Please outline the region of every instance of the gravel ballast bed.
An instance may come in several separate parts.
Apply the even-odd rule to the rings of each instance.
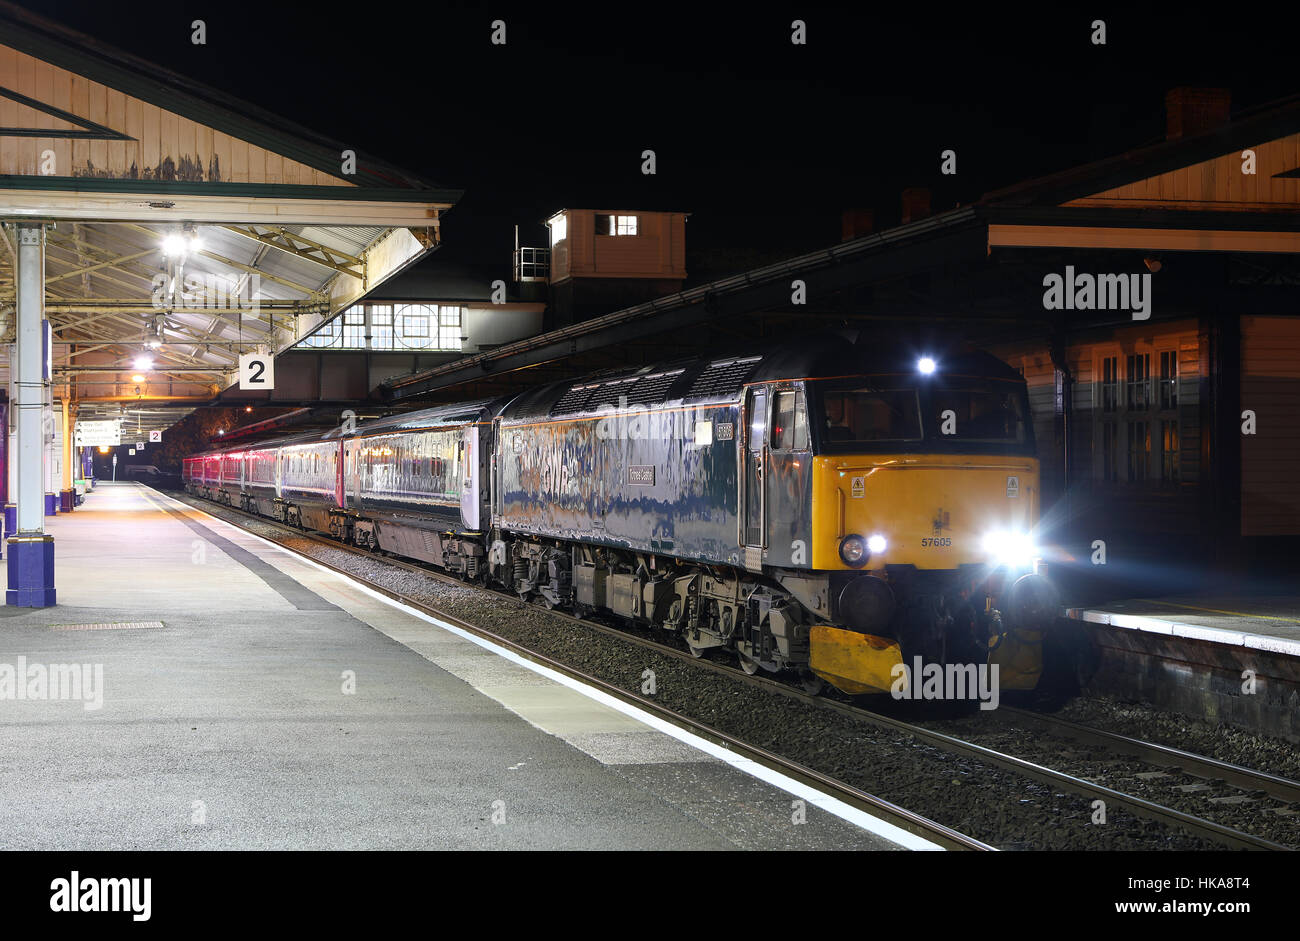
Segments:
[[[881,730],[862,721],[759,688],[589,628],[538,607],[519,604],[504,596],[394,566],[381,557],[367,557],[316,542],[284,527],[175,492],[175,498],[272,541],[501,636],[632,692],[640,692],[643,670],[654,670],[657,702],[723,732],[776,753],[991,844],[1010,849],[1186,850],[1219,848],[1214,844],[1112,807],[1103,826],[1092,823],[1091,800],[1066,793],[978,761],[954,756],[904,733]]]
[[[1109,751],[1105,746],[1077,742],[1065,734],[1057,735],[1034,724],[1022,724],[1013,716],[971,716],[958,720],[925,724],[937,731],[1016,756],[1122,792],[1288,846],[1300,848],[1300,814],[1280,814],[1272,811],[1289,805],[1262,793],[1245,792],[1241,789]],[[1240,754],[1210,756],[1248,767],[1258,767]],[[1127,734],[1150,741],[1157,740],[1146,730],[1131,729]],[[1198,754],[1207,753],[1184,742],[1164,743]],[[1104,728],[1100,722],[1074,718],[1078,724]],[[1176,717],[1165,716],[1166,723],[1176,723]]]

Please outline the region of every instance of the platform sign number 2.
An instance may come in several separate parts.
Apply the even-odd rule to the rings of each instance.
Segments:
[[[239,356],[239,390],[272,390],[274,386],[274,356],[267,353],[250,353]]]

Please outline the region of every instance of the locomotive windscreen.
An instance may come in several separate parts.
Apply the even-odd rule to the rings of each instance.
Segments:
[[[923,443],[927,450],[943,451],[947,446],[960,451],[987,444],[1000,451],[1033,447],[1025,388],[1019,383],[988,379],[953,377],[910,384],[891,376],[875,384],[869,379],[843,379],[809,383],[813,394],[813,412],[823,451],[849,453],[855,450],[878,450],[896,447],[910,451]]]

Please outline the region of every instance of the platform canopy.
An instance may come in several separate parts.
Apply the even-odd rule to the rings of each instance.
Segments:
[[[0,261],[0,342],[14,341],[15,225],[29,220],[46,223],[46,314],[53,328],[55,396],[73,402],[81,418],[128,413],[151,428],[162,428],[235,382],[240,352],[280,353],[439,245],[439,217],[459,199],[459,191],[442,188],[297,125],[5,3],[0,3]]]

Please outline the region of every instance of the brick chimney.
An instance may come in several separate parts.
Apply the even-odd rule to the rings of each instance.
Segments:
[[[847,241],[870,234],[874,227],[874,215],[871,209],[845,209],[842,213],[842,241]]]
[[[1169,90],[1165,97],[1167,121],[1166,139],[1173,140],[1203,134],[1227,125],[1230,120],[1231,95],[1229,89],[1180,86]]]
[[[929,216],[931,211],[931,194],[929,188],[919,187],[911,187],[903,190],[901,198],[902,208],[902,223],[905,224],[923,219]]]

